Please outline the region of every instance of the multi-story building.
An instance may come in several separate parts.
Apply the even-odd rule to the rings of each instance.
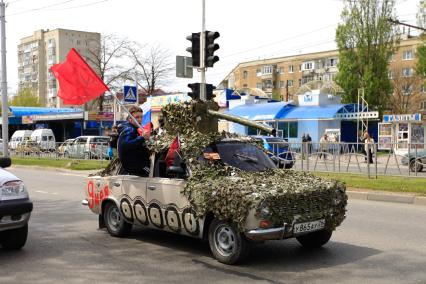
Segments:
[[[289,101],[301,86],[311,81],[319,81],[328,82],[333,81],[338,71],[337,66],[339,59],[339,55],[338,50],[327,51],[268,59],[239,63],[224,79],[221,83],[223,87],[238,90],[242,90],[246,88],[256,88],[260,89],[273,98],[285,101]],[[398,51],[389,60],[389,77],[394,81],[394,94],[395,98],[394,102],[401,105],[404,109],[402,112],[406,111],[426,113],[426,90],[422,86],[422,81],[416,76],[414,71],[417,60],[415,55],[417,46],[421,41],[417,38],[408,38],[401,41]]]
[[[57,81],[53,75],[49,70],[52,65],[64,61],[70,49],[75,48],[83,58],[88,59],[94,52],[99,51],[101,39],[100,33],[89,32],[61,29],[53,30],[41,30],[35,31],[33,35],[21,39],[18,49],[18,65],[19,89],[27,87],[32,89],[33,94],[37,95],[41,104],[48,107],[62,107],[63,103],[57,96],[58,85]]]

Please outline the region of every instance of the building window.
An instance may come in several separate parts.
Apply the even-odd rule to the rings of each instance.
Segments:
[[[298,123],[296,122],[278,122],[277,129],[279,130],[277,131],[282,133],[284,139],[293,138],[297,138],[298,136]]]
[[[392,69],[391,71],[390,69],[388,72],[388,77],[389,79],[393,79],[394,78],[393,73]]]
[[[403,60],[410,60],[414,58],[413,51],[411,50],[406,50],[408,51],[404,51],[403,54]]]
[[[264,83],[264,85],[266,89],[270,89],[273,88],[272,80],[265,80]]]
[[[287,86],[289,87],[293,87],[293,80],[287,80]]]
[[[395,61],[395,54],[391,54],[388,59],[389,62],[391,62]]]
[[[412,91],[412,85],[408,84],[402,86],[402,91],[403,95],[411,95]]]
[[[273,69],[271,65],[266,65],[268,66],[263,66],[263,71],[262,73],[266,75],[267,74],[272,74],[272,71]]]
[[[243,88],[247,88],[247,84],[243,84]]]
[[[256,83],[256,88],[261,89],[262,89],[262,83]]]
[[[420,109],[422,110],[426,110],[426,101],[422,101],[421,103],[420,101]]]
[[[279,81],[279,86],[277,87],[281,88],[284,88],[284,81]]]
[[[422,91],[420,92],[424,94],[425,92],[426,94],[426,89],[425,85],[422,84],[420,90]]]
[[[302,84],[302,79],[298,79],[298,86],[300,87]]]
[[[277,67],[277,72],[281,74],[285,73],[284,72],[284,68],[283,67],[279,67],[278,69]]]
[[[302,70],[302,65],[299,65],[299,72],[303,71]]]
[[[243,79],[247,79],[248,77],[248,71],[243,71]]]
[[[289,65],[288,67],[288,71],[289,73],[293,73],[294,71],[294,66],[293,65]]]
[[[313,70],[314,68],[314,62],[312,61],[308,61],[310,62],[304,62],[302,66],[303,69],[301,70]]]
[[[338,63],[338,59],[336,58],[329,58],[328,60],[327,58],[326,67],[336,67]]]
[[[402,76],[405,77],[411,77],[413,72],[413,69],[411,68],[403,68],[402,71]]]

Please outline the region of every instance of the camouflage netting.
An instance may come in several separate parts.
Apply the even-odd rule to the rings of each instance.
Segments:
[[[166,128],[167,134],[154,137],[146,144],[151,151],[158,152],[167,151],[174,138],[179,134],[180,148],[182,156],[187,165],[190,165],[191,173],[183,193],[197,209],[197,214],[201,217],[211,211],[220,219],[232,220],[242,231],[249,209],[255,209],[259,217],[261,207],[266,205],[270,211],[268,218],[274,225],[279,226],[285,222],[291,224],[296,217],[297,222],[326,218],[329,229],[333,230],[344,220],[347,197],[345,193],[345,185],[340,182],[318,178],[308,173],[278,169],[261,172],[248,172],[217,162],[207,165],[199,163],[196,158],[201,155],[204,148],[213,142],[226,138],[232,138],[259,145],[259,141],[233,134],[204,131],[199,131],[200,121],[209,119],[208,115],[199,111],[205,107],[197,108],[196,103],[185,103],[181,104],[170,104],[163,109],[163,114],[166,120]]]

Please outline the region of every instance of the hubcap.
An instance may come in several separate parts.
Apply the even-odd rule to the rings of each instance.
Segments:
[[[117,229],[120,225],[121,221],[121,216],[119,211],[117,207],[114,206],[109,209],[108,216],[108,222],[110,225],[112,229],[117,230]]]
[[[235,244],[236,240],[235,235],[231,227],[227,225],[222,225],[218,227],[217,227],[214,234],[215,244],[216,247],[219,252],[224,256],[228,256],[232,254],[234,252],[235,248]]]

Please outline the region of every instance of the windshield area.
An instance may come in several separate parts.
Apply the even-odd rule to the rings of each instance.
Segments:
[[[276,167],[270,158],[261,150],[257,147],[251,144],[242,143],[238,142],[226,142],[213,145],[206,148],[205,153],[218,153],[221,161],[229,165],[240,169],[246,171],[263,171],[269,169],[275,169]]]

